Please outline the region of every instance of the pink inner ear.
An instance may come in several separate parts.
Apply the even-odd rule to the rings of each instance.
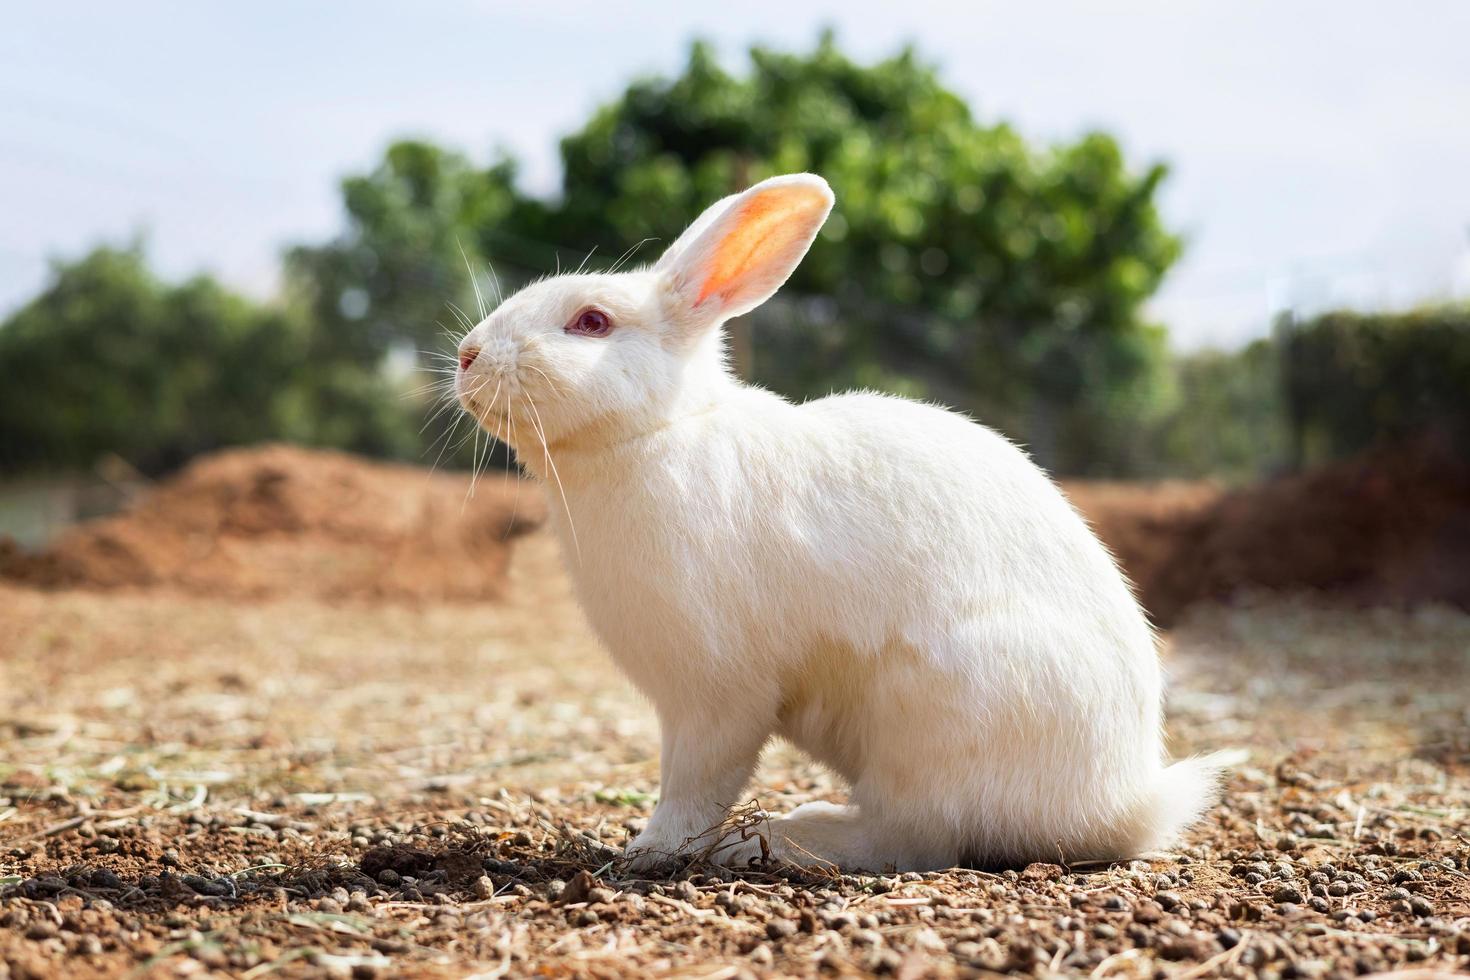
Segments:
[[[809,230],[803,220],[806,215],[820,212],[826,203],[820,191],[799,185],[767,189],[741,205],[732,230],[718,243],[708,261],[709,270],[695,303],[699,305],[713,294],[727,295],[735,291],[741,280],[762,264],[776,259],[796,241],[804,239]]]

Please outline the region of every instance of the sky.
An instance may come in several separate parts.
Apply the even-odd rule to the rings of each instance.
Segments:
[[[341,228],[337,180],[369,167],[394,136],[426,136],[486,161],[501,146],[523,161],[526,188],[550,195],[560,184],[556,142],[635,76],[679,71],[693,37],[709,38],[732,69],[739,69],[751,42],[807,50],[825,25],[853,57],[872,61],[911,41],[985,122],[1005,120],[1039,143],[1067,140],[1095,127],[1111,131],[1137,165],[1161,159],[1173,168],[1160,200],[1167,224],[1185,236],[1188,249],[1149,308],[1183,348],[1234,346],[1266,331],[1273,311],[1348,306],[1384,308],[1470,295],[1470,3],[1461,0],[1292,2],[845,2],[806,6],[794,0],[744,0],[699,11],[690,3],[501,4],[429,0],[416,2],[76,3],[13,4],[0,31],[0,313],[12,310],[45,284],[50,261],[142,235],[155,268],[172,279],[207,270],[255,296],[272,294],[284,246],[327,238]]]

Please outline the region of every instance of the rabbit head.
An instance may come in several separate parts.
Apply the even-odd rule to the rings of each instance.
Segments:
[[[617,442],[660,427],[685,412],[700,410],[728,383],[720,325],[760,305],[784,283],[805,254],[833,205],[833,196],[825,180],[812,174],[774,177],[711,205],[651,267],[620,273],[560,275],[531,284],[508,299],[461,340],[455,392],[461,404],[485,429],[519,450],[589,442]]]

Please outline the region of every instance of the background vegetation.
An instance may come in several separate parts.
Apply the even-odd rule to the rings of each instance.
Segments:
[[[630,249],[650,260],[710,201],[779,171],[818,170],[835,186],[839,204],[817,245],[779,299],[731,328],[737,363],[747,378],[798,399],[858,385],[932,398],[968,411],[1024,443],[1058,473],[1119,476],[1214,475],[1241,477],[1334,457],[1429,426],[1470,433],[1470,310],[1445,308],[1395,316],[1343,314],[1280,324],[1274,336],[1232,353],[1171,354],[1164,326],[1148,322],[1142,307],[1182,251],[1154,204],[1166,167],[1127,161],[1112,137],[1098,132],[1059,146],[1032,146],[1006,125],[982,123],[911,50],[871,66],[852,63],[827,36],[809,54],[754,49],[747,74],[730,75],[697,43],[681,76],[636,81],[561,143],[564,188],[553,200],[534,199],[517,188],[515,160],[501,157],[484,166],[430,142],[397,142],[371,170],[342,181],[345,228],[331,241],[292,248],[284,257],[284,293],[270,303],[251,302],[204,276],[178,285],[155,280],[141,246],[107,247],[57,265],[47,288],[0,327],[0,463],[7,471],[85,467],[109,452],[154,472],[215,446],[279,438],[413,460],[444,444],[447,433],[418,389],[431,362],[416,354],[451,349],[459,309],[472,309],[472,277],[493,272],[503,290],[567,264],[606,268]]]

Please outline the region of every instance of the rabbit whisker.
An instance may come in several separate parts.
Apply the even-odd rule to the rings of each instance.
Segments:
[[[446,351],[432,350],[420,350],[417,354],[421,357],[445,361],[452,363],[457,363],[457,352],[451,353]],[[459,339],[462,335],[456,332],[452,332],[446,327],[444,331],[446,338],[453,340],[457,344]]]
[[[457,363],[451,362],[446,358],[440,358],[435,355],[421,354],[420,357],[427,359],[433,357],[446,363],[439,364],[427,363],[419,369],[423,373],[436,379],[436,383],[446,380],[453,380]]]
[[[433,414],[428,421],[432,421],[445,411],[459,404],[456,389],[455,379],[451,377],[445,380],[440,388],[442,404]],[[467,399],[471,401],[489,384],[490,378],[484,378],[467,394]]]
[[[466,331],[473,329],[474,323],[464,311],[451,301],[446,301],[446,305],[452,310],[463,325]]]
[[[476,407],[475,398],[482,391],[490,385],[490,379],[486,378],[474,391],[470,392],[467,399],[472,407]],[[477,412],[475,415],[475,425],[469,427],[471,433],[479,432],[484,424],[484,420]],[[495,382],[495,390],[490,399],[492,405],[500,396],[500,381]],[[470,437],[466,435],[453,450],[458,451]],[[459,426],[460,420],[465,419],[465,414],[459,414],[454,421],[454,425]],[[492,431],[491,438],[501,438]],[[478,438],[475,442],[476,451],[478,450],[479,444]]]
[[[461,242],[456,235],[456,243],[461,255],[474,292],[481,321],[485,319],[487,315],[484,299],[479,287],[477,279]]]
[[[472,426],[471,432],[452,445],[453,437],[464,418],[464,414],[456,414],[453,418],[450,426],[442,436],[436,437],[422,455],[426,455],[440,445],[439,452],[429,470],[430,474],[435,472],[447,452],[457,452],[474,432],[478,430],[478,426]],[[486,379],[469,394],[471,401],[490,381]],[[456,404],[455,400],[446,400],[446,407]],[[437,418],[445,409],[441,408],[433,417]],[[424,429],[429,425],[426,421]],[[424,431],[421,427],[420,434]]]
[[[483,431],[477,426],[474,430],[474,438],[471,453],[471,472],[469,484],[461,504],[461,515],[474,496],[477,477],[480,452],[480,438]]]
[[[433,467],[431,467],[431,473],[436,467],[447,451],[451,453],[458,452],[461,447],[481,430],[477,419],[476,423],[472,425],[469,433],[462,437],[451,447],[448,439],[446,438]],[[452,436],[466,415],[459,414],[455,416],[448,435]],[[488,384],[488,379],[478,387],[470,395],[471,399]],[[494,396],[498,397],[499,389],[498,385]],[[434,443],[437,444],[438,440]]]
[[[472,456],[472,468],[470,486],[467,493],[466,502],[474,497],[483,463],[487,470],[497,435],[487,430],[485,447],[482,461],[479,446],[478,434]],[[514,442],[513,423],[509,403],[504,413],[507,424],[510,428],[511,446]],[[488,379],[470,395],[468,400],[478,407],[474,401],[475,397],[488,383]],[[491,400],[491,406],[498,400],[502,384],[497,380],[497,386]],[[477,433],[483,428],[477,424],[475,428]],[[513,512],[512,523],[515,515]]]
[[[469,328],[464,326],[465,321],[461,320],[454,325],[447,325],[436,319],[435,323],[440,329],[442,337],[450,344],[457,345]],[[448,353],[436,350],[419,350],[419,354],[425,356],[436,356],[449,357]],[[446,300],[446,306],[453,307],[452,303]]]
[[[575,271],[574,274],[581,274],[585,269],[587,264],[595,253],[597,247],[594,245],[589,251]]]
[[[515,433],[514,420],[512,410],[512,401],[508,391],[507,396],[507,409],[505,414],[509,438],[509,444],[513,452],[517,452],[517,464],[518,468],[515,495],[514,493],[512,514],[510,522],[507,526],[514,526],[518,516],[519,500],[523,481],[519,469],[519,461],[517,448],[518,442]]]
[[[434,439],[434,440],[422,455],[426,455],[438,446],[439,450],[435,459],[429,470],[429,475],[433,476],[447,451],[456,451],[461,447],[468,436],[463,437],[451,448],[451,444],[459,426],[462,421],[462,416],[456,416],[444,433]]]
[[[568,501],[552,455],[549,450],[549,446],[544,427],[533,399],[527,392],[526,399],[531,411],[532,425],[543,447],[544,459],[557,487],[567,521],[577,561],[581,563],[580,547]]]
[[[563,393],[546,373],[533,365],[526,365],[529,370],[534,371],[543,378],[554,395],[561,396]]]
[[[447,411],[457,405],[457,400],[447,395],[442,400],[442,404],[436,409],[432,413],[421,427],[418,433],[421,436],[427,428],[441,417]]]
[[[643,245],[656,240],[650,237],[641,240],[628,248],[613,264],[607,271],[609,275],[618,272],[623,263],[632,257]]]
[[[443,369],[434,369],[431,373],[442,375],[436,380],[419,385],[401,394],[401,398],[411,398],[434,392],[446,395],[452,391],[455,379],[453,374]]]
[[[486,260],[487,270],[490,276],[495,293],[496,306],[499,306],[503,301],[500,282],[497,275],[494,270],[492,262],[487,258]]]

